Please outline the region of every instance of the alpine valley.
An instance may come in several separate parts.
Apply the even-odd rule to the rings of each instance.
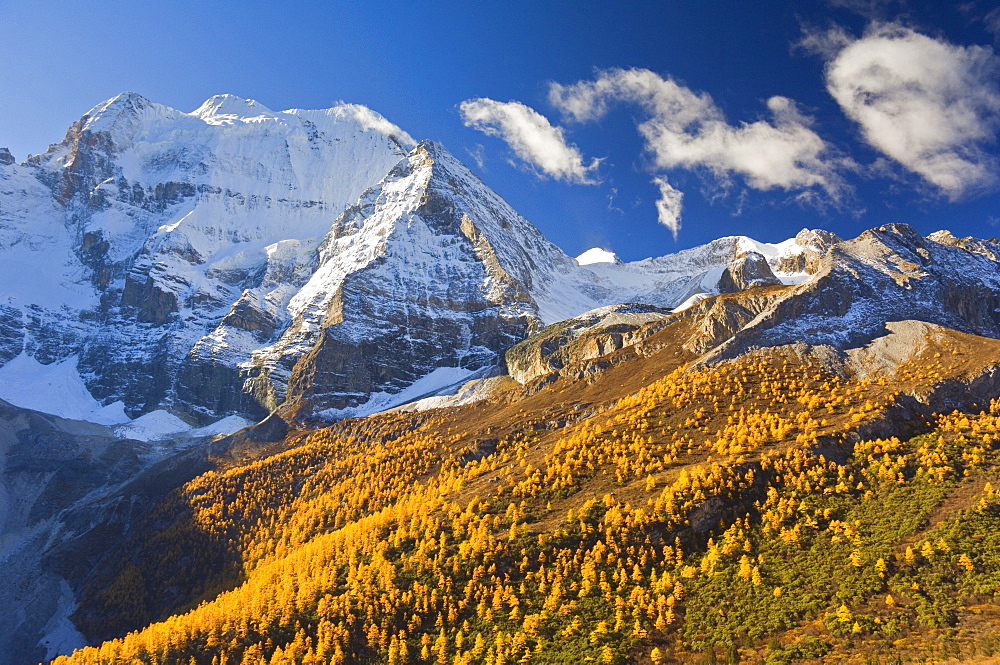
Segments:
[[[445,663],[984,662],[1000,651],[1000,282],[1000,243],[888,223],[848,240],[810,229],[776,245],[731,236],[679,253],[628,263],[596,247],[575,259],[563,253],[440,144],[420,141],[362,105],[274,112],[253,101],[222,94],[186,114],[128,92],[93,108],[70,127],[63,141],[19,164],[0,148],[0,665],[35,663]]]

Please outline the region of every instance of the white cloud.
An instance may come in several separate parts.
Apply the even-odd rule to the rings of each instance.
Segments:
[[[652,182],[660,189],[660,197],[656,204],[659,222],[671,230],[675,241],[681,226],[680,220],[681,216],[683,193],[673,187],[665,177],[655,177]]]
[[[791,99],[775,96],[766,101],[772,119],[731,126],[710,95],[695,92],[673,80],[644,69],[612,69],[599,72],[597,79],[566,86],[553,84],[550,89],[550,101],[570,118],[581,122],[594,120],[604,115],[612,103],[628,103],[638,105],[648,117],[637,126],[658,168],[708,168],[722,183],[728,183],[733,174],[740,175],[750,187],[760,190],[780,189],[790,191],[819,188],[833,201],[840,202],[849,189],[838,171],[851,163],[835,155],[833,150],[811,127],[811,119],[801,113]]]
[[[953,200],[973,192],[994,188],[997,183],[997,158],[990,150],[995,144],[1000,115],[1000,61],[989,47],[952,45],[895,25],[875,25],[859,40],[844,39],[842,32],[825,41],[829,48],[823,50],[827,59],[826,80],[828,90],[849,117],[859,124],[865,141],[909,170],[919,175]]]
[[[554,179],[580,184],[597,184],[594,173],[600,161],[594,158],[589,165],[584,164],[583,156],[577,147],[567,142],[562,129],[554,126],[538,112],[519,102],[500,102],[484,98],[465,100],[459,106],[464,125],[503,139],[520,159]]]
[[[404,146],[409,149],[413,148],[418,144],[409,134],[377,113],[366,107],[360,105],[350,104],[344,105],[348,113],[353,113],[355,118],[363,128],[380,132],[394,137]]]

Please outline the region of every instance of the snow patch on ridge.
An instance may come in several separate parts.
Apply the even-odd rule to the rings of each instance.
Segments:
[[[186,433],[191,436],[215,436],[231,434],[254,423],[234,414],[221,419],[204,427],[193,429]]]
[[[229,416],[202,428],[193,428],[178,417],[163,410],[152,411],[132,421],[126,414],[121,400],[104,406],[95,399],[87,388],[77,368],[77,355],[44,366],[34,358],[22,352],[0,368],[0,398],[18,407],[50,414],[64,419],[86,421],[111,427],[119,437],[150,441],[171,436],[208,436],[231,433],[251,423],[239,416]]]
[[[806,272],[788,272],[774,271],[773,273],[780,282],[785,285],[799,285],[813,276]]]
[[[202,105],[191,114],[202,119],[208,124],[220,124],[229,123],[250,118],[269,117],[273,118],[275,114],[268,108],[254,100],[245,99],[229,94],[223,94],[214,96],[205,101]]]
[[[78,356],[74,355],[60,361],[45,366],[23,352],[0,368],[0,398],[19,407],[51,414],[62,418],[88,421],[104,425],[113,425],[128,422],[123,403],[119,401],[105,406],[92,397],[77,369]]]
[[[338,420],[343,418],[368,416],[427,397],[438,396],[460,387],[476,375],[483,372],[459,367],[439,367],[397,393],[375,392],[368,401],[360,405],[343,409],[327,409],[316,414],[318,418],[325,420]]]
[[[179,418],[163,410],[156,410],[145,414],[126,424],[115,428],[115,432],[119,437],[143,441],[153,441],[176,436],[195,437],[223,435],[228,435],[252,423],[240,416],[229,416],[204,427],[198,428],[193,428]]]
[[[115,432],[119,437],[145,441],[149,441],[164,437],[169,434],[191,429],[183,420],[163,410],[154,410],[141,416],[124,425],[115,428]]]
[[[680,313],[690,308],[699,302],[711,296],[711,294],[704,292],[700,292],[692,295],[683,302],[670,311],[674,313]]]

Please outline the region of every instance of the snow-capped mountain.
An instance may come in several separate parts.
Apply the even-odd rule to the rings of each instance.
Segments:
[[[18,385],[37,385],[42,375],[60,377],[51,393],[89,395],[48,409],[111,424],[146,418],[126,432],[206,425],[228,416],[234,426],[282,407],[300,417],[335,417],[369,412],[415,390],[433,391],[502,364],[507,349],[544,326],[618,303],[637,303],[680,312],[713,295],[766,286],[795,286],[796,304],[814,298],[820,307],[769,303],[764,311],[744,307],[754,326],[722,324],[735,354],[753,344],[800,337],[806,318],[842,315],[826,336],[859,334],[871,307],[852,295],[901,288],[913,307],[948,312],[955,290],[923,294],[921,275],[943,269],[935,284],[981,284],[986,302],[995,291],[996,257],[983,242],[974,251],[937,239],[873,245],[863,252],[824,231],[805,231],[775,246],[733,236],[670,255],[628,263],[596,247],[575,259],[568,257],[439,144],[416,141],[368,108],[344,104],[326,110],[273,112],[256,102],[226,95],[211,98],[192,113],[180,112],[128,93],[98,105],[70,127],[64,140],[19,165],[4,151],[0,164],[0,380],[0,398],[17,400]],[[979,325],[964,328],[997,334],[989,316]],[[885,301],[875,319],[899,318]],[[45,407],[44,391],[33,390],[32,408]],[[702,353],[726,340],[705,338],[698,347]]]
[[[860,348],[889,333],[893,322],[914,321],[990,338],[1000,338],[1000,243],[969,238],[959,240],[946,231],[923,237],[909,225],[895,223],[865,231],[859,237],[833,245],[818,264],[810,279],[795,287],[768,298],[746,299],[737,305],[742,311],[738,314],[726,303],[706,304],[702,313],[707,321],[729,319],[731,324],[743,320],[722,337],[705,336],[693,345],[700,353],[712,349],[712,359],[734,358],[752,348],[802,344],[841,351]]]
[[[7,156],[0,164],[0,364],[19,358],[18,372],[34,363],[74,363],[81,384],[99,402],[103,415],[138,416],[162,408],[197,425],[234,415],[258,419],[290,398],[308,414],[342,415],[378,396],[391,395],[441,369],[451,380],[502,362],[503,352],[530,331],[594,308],[631,300],[670,308],[728,289],[803,279],[803,257],[832,240],[815,234],[773,246],[730,237],[670,256],[633,263],[575,261],[560,251],[440,145],[415,142],[403,131],[366,107],[344,104],[326,110],[274,112],[256,102],[227,95],[214,97],[187,114],[128,93],[98,105],[70,127],[64,140],[19,165]]]
[[[908,225],[896,223],[871,229],[846,242],[822,232],[801,232],[793,242],[767,247],[742,238],[723,239],[686,253],[704,260],[720,245],[734,248],[736,258],[723,268],[703,272],[700,285],[715,284],[709,291],[697,293],[673,310],[643,304],[642,295],[633,302],[598,308],[546,327],[510,349],[505,356],[508,373],[518,382],[534,387],[559,377],[579,379],[615,365],[617,352],[627,348],[641,356],[670,346],[682,361],[705,365],[736,359],[759,350],[779,348],[846,376],[892,376],[902,363],[927,361],[920,354],[939,341],[961,336],[1000,339],[1000,244],[996,240],[960,239],[943,230],[924,238]],[[1000,375],[993,366],[981,376],[966,376],[956,406],[971,395],[980,400],[1000,390]],[[682,262],[682,253],[652,263]]]
[[[201,421],[216,416],[204,398],[177,391],[183,361],[196,342],[228,315],[232,305],[249,289],[280,310],[294,292],[299,268],[310,261],[333,219],[384,176],[415,143],[404,132],[363,106],[342,105],[326,110],[273,112],[255,102],[228,96],[213,97],[189,115],[131,94],[125,94],[95,107],[69,129],[66,139],[20,165],[0,165],[0,245],[2,282],[0,362],[24,353],[46,364],[79,353],[79,368],[89,390],[104,403],[121,399],[132,416],[165,405],[187,416],[202,414]],[[252,411],[237,397],[219,413]]]

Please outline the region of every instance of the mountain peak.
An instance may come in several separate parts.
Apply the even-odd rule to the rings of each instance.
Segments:
[[[152,106],[153,102],[135,92],[124,92],[97,105],[85,114],[82,119],[85,129],[93,132],[106,131],[110,129],[126,116],[135,116]]]
[[[803,228],[794,238],[795,242],[804,247],[811,247],[824,250],[831,245],[838,243],[842,241],[840,237],[833,233],[822,229],[813,229]]]
[[[207,100],[191,114],[207,121],[214,118],[247,118],[273,115],[273,111],[255,100],[242,98],[231,94],[220,94],[212,97]]]
[[[140,109],[154,103],[137,92],[125,91],[95,106],[87,115],[92,116],[108,112],[125,110]]]
[[[433,140],[425,139],[418,142],[418,148],[431,155],[436,157],[437,156],[443,154],[450,156],[450,152],[440,143]]]
[[[464,171],[467,168],[445,148],[442,144],[435,141],[425,139],[416,143],[410,153],[411,162],[415,165],[420,164],[439,165],[443,168],[453,170],[457,167]]]
[[[598,247],[594,247],[577,256],[576,260],[579,265],[589,265],[597,263],[604,263],[621,264],[622,262],[616,253]]]
[[[897,239],[908,245],[913,245],[918,246],[924,244],[924,239],[916,229],[909,224],[898,222],[883,225],[869,230],[863,233],[861,237],[888,239]]]
[[[110,137],[112,145],[120,149],[130,143],[147,119],[154,116],[169,117],[181,114],[176,110],[153,102],[135,92],[125,92],[94,107],[81,118],[81,130],[94,134],[103,133]]]

